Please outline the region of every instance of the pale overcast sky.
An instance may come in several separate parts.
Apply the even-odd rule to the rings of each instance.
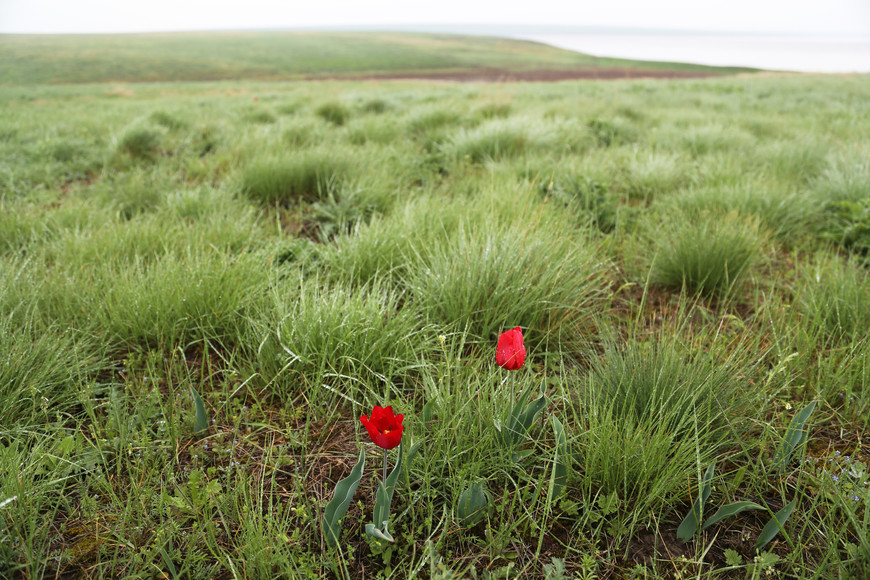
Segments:
[[[735,31],[814,34],[870,35],[870,0],[503,0],[497,1],[457,0],[248,0],[231,2],[223,0],[0,0],[0,33],[39,33],[130,32],[192,30],[400,25],[437,25],[441,24],[598,26],[715,31]]]

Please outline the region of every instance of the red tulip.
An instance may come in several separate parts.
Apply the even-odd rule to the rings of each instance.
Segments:
[[[516,327],[501,334],[498,340],[496,355],[496,361],[498,365],[508,370],[519,370],[525,362],[526,352],[523,342],[523,336],[520,327]]]
[[[403,415],[394,413],[391,406],[384,408],[375,406],[371,414],[371,419],[365,415],[361,416],[360,420],[365,427],[370,437],[375,444],[380,447],[388,450],[397,447],[401,441],[403,429]]]

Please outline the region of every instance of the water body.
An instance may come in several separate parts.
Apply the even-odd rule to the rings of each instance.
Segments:
[[[524,33],[517,31],[509,36],[540,42],[554,46],[598,56],[658,61],[685,62],[721,66],[740,66],[782,71],[833,73],[870,73],[870,37],[766,36],[762,35],[716,34],[613,33],[599,32],[567,33]]]

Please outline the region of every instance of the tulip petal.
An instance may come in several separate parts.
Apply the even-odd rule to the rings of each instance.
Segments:
[[[376,406],[372,409],[371,418],[364,415],[359,418],[366,429],[373,443],[382,448],[387,449],[392,449],[400,445],[403,429],[403,414],[395,414],[391,406],[384,408]]]
[[[508,370],[519,370],[525,362],[526,352],[523,342],[523,335],[520,327],[516,327],[503,333],[499,336],[496,353],[496,363],[500,366]]]

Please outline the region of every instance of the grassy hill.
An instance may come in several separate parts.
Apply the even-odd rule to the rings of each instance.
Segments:
[[[635,71],[670,71],[676,74],[715,75],[750,71],[754,69],[717,67],[677,63],[661,63],[595,57],[534,42],[502,38],[458,35],[387,32],[272,32],[235,31],[102,35],[0,35],[0,84],[193,81],[222,80],[292,80],[306,78],[439,75],[480,71],[490,76],[529,71],[570,71],[577,76],[594,76],[599,69],[631,69]]]

